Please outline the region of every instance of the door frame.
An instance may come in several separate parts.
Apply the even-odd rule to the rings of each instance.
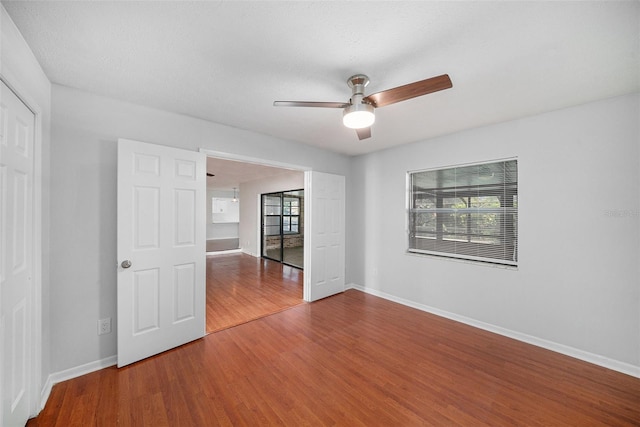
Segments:
[[[287,163],[231,153],[212,150],[201,147],[199,151],[205,153],[208,157],[212,157],[220,159],[236,161],[293,170],[305,173],[305,184],[303,189],[306,195],[308,191],[306,175],[314,169],[308,166]],[[260,256],[262,252],[261,231],[261,196],[258,195],[257,209],[258,207],[257,218],[258,222],[255,226],[257,235],[256,240],[258,244],[256,253]],[[312,270],[312,257],[305,255],[303,265],[303,271],[307,272]],[[303,290],[303,296],[310,295],[308,288],[310,286],[305,279]],[[304,200],[305,224],[306,222],[306,216],[309,208],[307,196]],[[305,238],[305,253],[307,250]]]
[[[8,69],[4,73],[0,72],[0,79],[20,100],[35,116],[33,142],[34,156],[32,208],[32,242],[33,258],[31,287],[28,291],[28,302],[31,307],[31,338],[30,343],[31,359],[29,376],[30,388],[28,398],[28,404],[31,416],[36,416],[44,406],[47,397],[42,382],[42,254],[42,220],[43,200],[42,181],[43,111],[40,105],[30,96],[27,88],[20,84],[18,77],[12,74]],[[4,334],[4,325],[0,325],[0,328]]]

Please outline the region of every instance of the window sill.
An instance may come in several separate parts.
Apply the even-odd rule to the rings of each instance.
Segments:
[[[405,255],[422,258],[425,257],[446,261],[460,263],[469,264],[487,267],[507,270],[518,271],[520,267],[517,265],[509,265],[476,260],[467,259],[445,256],[447,255],[439,255],[428,253],[422,253],[406,250]]]

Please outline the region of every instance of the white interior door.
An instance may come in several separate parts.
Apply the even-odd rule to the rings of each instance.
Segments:
[[[0,361],[2,368],[0,375],[0,418],[3,426],[24,426],[29,416],[32,352],[31,345],[32,324],[32,279],[34,252],[33,229],[34,140],[35,116],[2,81],[0,91],[0,287],[0,332],[1,342]]]
[[[118,366],[123,366],[202,337],[205,333],[205,274],[206,154],[152,144],[120,139],[118,143],[118,234],[117,238],[118,268],[117,314]]]
[[[305,176],[305,242],[304,255],[305,259],[304,276],[304,300],[309,301],[315,301],[344,291],[345,281],[345,177],[336,175],[311,171],[306,171]]]

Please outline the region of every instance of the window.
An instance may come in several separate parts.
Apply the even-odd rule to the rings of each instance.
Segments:
[[[224,197],[219,197],[213,196],[211,199],[211,223],[239,223],[239,202],[235,199]]]
[[[281,234],[280,226],[281,212],[281,196],[263,195],[263,232],[265,236],[276,236]]]
[[[294,234],[299,233],[300,198],[296,197],[292,197],[284,196],[283,201],[283,230],[284,234]]]
[[[300,222],[301,206],[303,198],[300,196],[291,196],[284,193],[270,193],[262,196],[263,204],[263,225],[264,235],[269,236],[273,236],[283,234],[301,234],[301,229]]]
[[[409,191],[409,252],[428,254],[510,265],[517,265],[517,159],[483,164],[413,172],[408,173]]]

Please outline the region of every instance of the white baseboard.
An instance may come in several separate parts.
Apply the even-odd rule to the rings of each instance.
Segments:
[[[261,256],[257,254],[247,250],[243,249],[242,248],[242,253],[249,255],[253,257],[259,258]]]
[[[221,251],[205,252],[207,256],[224,255],[228,254],[239,253],[243,252],[242,249],[238,249],[225,250]]]
[[[373,289],[352,283],[345,285],[345,289],[355,289],[376,296],[410,307],[465,324],[543,348],[610,369],[629,375],[640,378],[640,367],[568,346],[543,339],[483,322],[452,313],[412,301],[401,298]]]
[[[40,410],[43,409],[50,395],[53,386],[58,383],[74,378],[102,369],[112,366],[117,364],[117,356],[115,355],[106,358],[62,371],[55,373],[49,375],[41,393]]]

